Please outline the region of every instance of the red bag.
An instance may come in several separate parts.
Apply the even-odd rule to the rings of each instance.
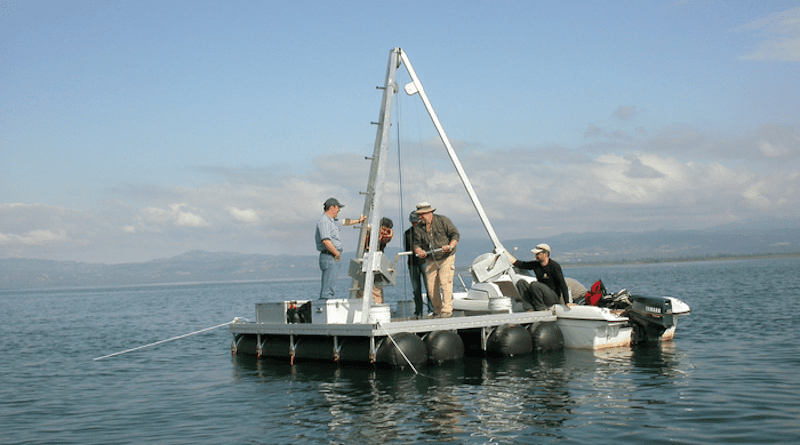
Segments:
[[[590,290],[585,295],[584,299],[587,305],[597,306],[602,296],[606,294],[606,290],[601,280],[599,280],[592,285]]]

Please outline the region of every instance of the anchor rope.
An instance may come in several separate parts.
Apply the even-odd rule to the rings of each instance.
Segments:
[[[103,356],[94,358],[93,361],[97,361],[135,351],[154,346],[164,343],[184,338],[202,333],[222,327],[230,325],[230,324],[239,322],[241,319],[237,317],[233,320],[222,324],[181,335],[171,338],[159,341],[145,345],[110,354]]]
[[[400,347],[396,342],[389,332],[388,332],[380,321],[376,322],[386,334],[398,350],[402,356],[412,369],[415,374],[419,375],[419,372],[417,370]]]

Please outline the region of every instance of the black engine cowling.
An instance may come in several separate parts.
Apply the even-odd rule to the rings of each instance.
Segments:
[[[670,299],[663,297],[630,296],[631,307],[626,310],[624,316],[628,317],[633,328],[632,343],[637,344],[659,342],[664,332],[674,325],[672,307]]]

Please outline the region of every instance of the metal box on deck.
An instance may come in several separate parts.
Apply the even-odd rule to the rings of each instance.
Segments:
[[[312,301],[312,324],[336,324],[361,323],[361,310],[363,302],[361,299],[330,299],[326,300],[316,300]],[[390,316],[389,305],[375,305],[373,304],[370,309],[369,323],[374,323],[377,321],[384,323],[390,322]]]
[[[289,323],[287,313],[290,310],[296,309],[309,301],[310,300],[294,300],[290,301],[261,303],[256,303],[256,323]]]

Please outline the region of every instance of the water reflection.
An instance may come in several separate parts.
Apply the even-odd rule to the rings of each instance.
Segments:
[[[685,372],[680,369],[681,359],[679,350],[677,350],[672,342],[668,342],[656,347],[645,348],[641,347],[632,349],[632,363],[639,372],[665,377],[664,381],[685,376]]]
[[[402,371],[320,363],[301,363],[290,366],[284,361],[238,356],[233,358],[235,379],[264,388],[284,387],[279,396],[286,398],[291,421],[296,428],[315,429],[317,434],[335,442],[360,443],[409,443],[432,437],[438,442],[501,443],[519,442],[522,437],[553,441],[566,437],[564,431],[592,422],[603,422],[606,415],[613,413],[617,419],[635,415],[638,406],[665,403],[676,396],[675,382],[685,376],[683,358],[671,343],[653,348],[622,348],[600,351],[563,350],[509,358],[466,358],[462,361],[421,369],[419,376],[408,370]]]

